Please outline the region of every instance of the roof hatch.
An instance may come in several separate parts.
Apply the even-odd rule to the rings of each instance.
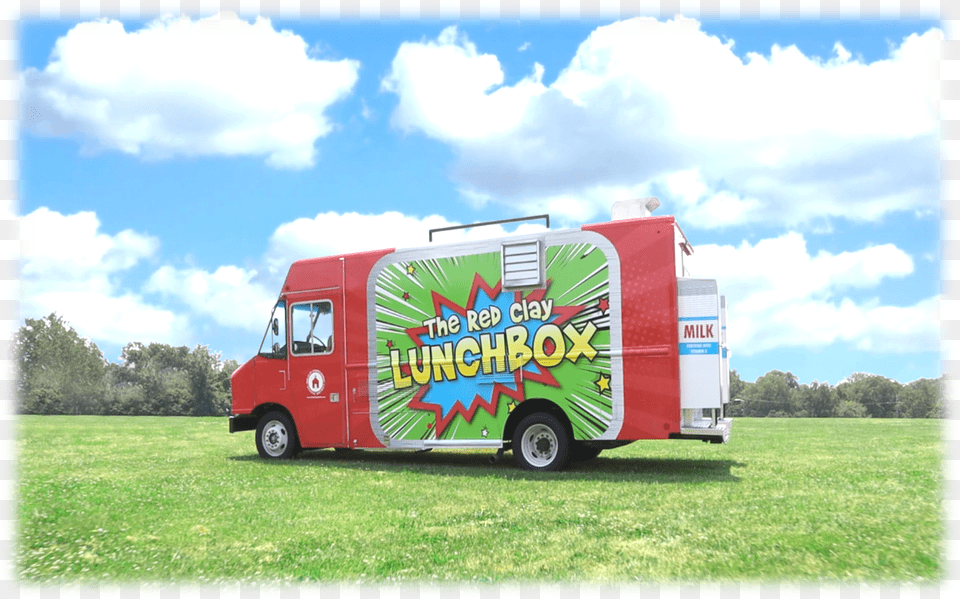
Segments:
[[[530,287],[543,287],[544,271],[540,239],[516,243],[506,243],[502,245],[502,289],[510,289]]]

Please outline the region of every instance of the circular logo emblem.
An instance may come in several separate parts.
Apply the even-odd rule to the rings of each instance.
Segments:
[[[308,375],[306,379],[308,391],[313,394],[318,394],[322,392],[325,382],[323,374],[318,370],[313,370]]]

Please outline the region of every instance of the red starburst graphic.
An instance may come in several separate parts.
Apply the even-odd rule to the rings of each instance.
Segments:
[[[511,400],[511,404],[516,405],[525,400],[524,382],[529,381],[553,387],[560,387],[559,383],[550,372],[532,359],[522,368],[513,372],[514,389],[499,382],[494,383],[489,400],[476,393],[467,407],[457,400],[444,416],[442,406],[435,403],[421,401],[433,385],[429,383],[421,386],[408,404],[409,408],[434,412],[435,417],[435,430],[438,438],[458,413],[470,423],[480,407],[495,417],[500,399],[503,395]],[[465,306],[461,306],[436,292],[431,291],[436,316],[443,316],[443,307],[465,318],[468,311],[475,308],[479,291],[483,290],[491,301],[495,301],[501,293],[501,281],[492,287],[477,273],[474,278],[468,298]],[[561,326],[582,310],[585,306],[553,306],[551,323]],[[525,299],[529,302],[543,300],[552,283],[548,280],[545,288],[531,292],[525,296],[520,292],[515,292],[514,301],[519,302]],[[422,336],[429,332],[426,326],[405,329],[408,335],[417,347],[421,348],[425,345]],[[400,369],[403,374],[409,376],[410,372],[409,364],[401,364]],[[418,367],[422,363],[418,359]]]

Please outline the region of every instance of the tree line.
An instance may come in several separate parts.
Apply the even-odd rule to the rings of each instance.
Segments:
[[[796,376],[789,372],[771,371],[753,383],[742,381],[734,369],[731,373],[730,396],[732,400],[725,411],[728,416],[768,417],[861,418],[942,418],[946,416],[943,398],[944,379],[921,379],[905,384],[879,375],[855,373],[836,386],[824,383],[799,384]]]
[[[228,415],[230,411],[230,376],[240,365],[234,360],[224,360],[204,346],[198,345],[192,349],[157,343],[129,343],[122,349],[120,364],[107,361],[93,342],[80,336],[62,317],[52,314],[42,319],[26,319],[14,337],[18,371],[19,412],[25,414],[178,415],[183,416],[209,416]],[[824,383],[799,384],[795,374],[773,370],[752,383],[741,380],[734,369],[730,378],[730,402],[726,411],[727,416],[772,417],[944,418],[943,379],[921,379],[905,384],[877,375],[857,373],[835,386]]]
[[[109,362],[93,342],[83,338],[58,315],[52,314],[42,319],[26,319],[15,335],[15,349],[18,366],[17,388],[20,414],[65,414],[207,416],[229,415],[230,409],[230,376],[240,365],[234,360],[221,360],[220,355],[199,344],[192,349],[157,343],[129,343],[122,350],[120,364]]]

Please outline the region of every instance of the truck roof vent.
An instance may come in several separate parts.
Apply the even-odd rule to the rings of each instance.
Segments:
[[[502,244],[502,288],[507,289],[543,286],[544,272],[540,240],[529,241],[529,242]]]
[[[642,218],[651,216],[652,212],[661,205],[660,201],[655,197],[646,197],[648,198],[624,200],[614,203],[612,207],[612,221],[635,218]]]

